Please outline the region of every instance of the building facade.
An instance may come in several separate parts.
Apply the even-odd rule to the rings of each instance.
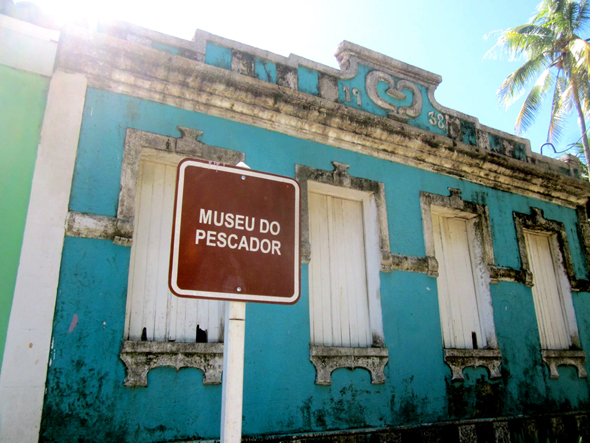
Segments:
[[[287,58],[199,31],[190,42],[126,24],[108,22],[95,30],[63,29],[48,94],[0,380],[1,441],[195,441],[219,439],[225,302],[181,300],[168,293],[167,278],[176,166],[184,157],[235,165],[242,160],[253,169],[296,178],[302,188],[301,300],[292,307],[249,303],[246,325],[243,425],[244,438],[273,440],[432,441],[532,441],[536,439],[588,438],[588,391],[586,350],[590,345],[590,310],[588,270],[590,231],[586,207],[590,186],[581,176],[580,161],[569,155],[558,161],[532,152],[528,141],[481,125],[477,119],[439,105],[433,95],[441,77],[345,41],[337,49],[340,71],[293,55]]]

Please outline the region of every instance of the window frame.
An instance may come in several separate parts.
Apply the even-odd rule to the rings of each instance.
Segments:
[[[197,140],[204,133],[199,130],[178,126],[182,137],[175,138],[147,132],[127,127],[122,163],[120,191],[119,195],[114,242],[126,246],[131,246],[134,232],[136,195],[137,191],[139,167],[142,156],[150,155],[163,156],[173,156],[180,159],[190,157],[234,165],[245,160],[245,153],[208,145]],[[164,366],[172,366],[178,370],[187,367],[200,369],[203,373],[203,384],[220,384],[223,365],[223,343],[187,343],[156,341],[136,341],[123,339],[119,357],[125,366],[126,374],[124,385],[130,387],[147,387],[147,374],[152,369]],[[126,309],[125,325],[128,322]],[[126,326],[125,335],[129,331]]]
[[[513,211],[513,217],[522,270],[527,276],[526,285],[531,288],[534,284],[532,270],[529,260],[525,236],[525,232],[530,231],[543,234],[552,237],[550,244],[552,256],[555,264],[555,255],[559,253],[558,262],[561,258],[561,265],[564,275],[556,276],[562,289],[567,291],[562,296],[571,299],[572,312],[564,312],[567,327],[568,327],[572,345],[571,349],[542,349],[539,336],[539,343],[541,350],[541,355],[549,370],[549,377],[553,379],[559,378],[558,365],[570,365],[577,368],[579,378],[587,378],[587,372],[585,368],[586,353],[581,349],[572,294],[579,291],[579,282],[576,278],[565,227],[563,223],[545,218],[543,210],[531,206],[529,215]],[[535,308],[535,315],[538,321],[537,313]]]
[[[357,201],[362,204],[364,253],[368,311],[372,343],[370,347],[383,347],[384,339],[382,314],[380,302],[380,284],[379,277],[380,259],[378,243],[378,229],[377,210],[374,195],[370,192],[341,187],[309,180],[307,184],[308,192],[329,196],[341,199]],[[309,289],[311,299],[311,285]]]
[[[571,286],[568,279],[563,262],[563,255],[559,248],[557,234],[553,232],[527,229],[523,229],[523,233],[525,238],[525,247],[527,250],[527,256],[533,280],[532,291],[535,287],[535,275],[532,271],[532,267],[529,252],[529,244],[526,239],[528,234],[546,237],[548,240],[549,252],[555,275],[557,294],[553,294],[558,300],[562,314],[562,319],[566,328],[567,338],[570,344],[567,348],[559,348],[559,350],[568,349],[581,349],[571,291]],[[540,317],[537,311],[537,307],[535,302],[535,310],[538,326]],[[556,349],[541,346],[543,350]],[[539,333],[541,337],[541,329],[539,326]]]
[[[391,255],[389,251],[389,239],[384,185],[382,183],[358,177],[353,177],[348,174],[349,165],[333,161],[333,171],[322,170],[303,165],[296,165],[296,178],[300,183],[302,200],[301,204],[302,218],[301,237],[302,263],[309,263],[311,255],[309,224],[308,187],[311,183],[312,190],[315,186],[330,185],[335,193],[346,196],[349,191],[363,192],[369,199],[370,205],[363,205],[363,211],[370,210],[370,218],[375,221],[370,240],[377,244],[375,258],[370,260],[366,257],[366,265],[372,269],[367,274],[367,280],[372,282],[369,298],[369,311],[372,330],[378,332],[373,334],[373,347],[361,348],[326,346],[316,346],[310,343],[310,360],[316,370],[315,383],[319,385],[331,385],[331,373],[335,370],[341,368],[355,369],[362,368],[370,372],[372,384],[381,384],[385,382],[384,368],[388,361],[388,351],[384,343],[379,285],[380,286],[379,271],[391,271]],[[364,247],[367,248],[367,240]]]
[[[488,207],[484,205],[463,200],[459,189],[449,188],[449,196],[420,191],[420,201],[424,233],[426,257],[436,263],[437,271],[428,275],[434,278],[439,278],[439,264],[435,254],[435,246],[432,213],[472,220],[472,235],[477,238],[481,251],[478,267],[485,273],[486,282],[476,286],[476,293],[479,318],[485,332],[487,347],[482,349],[446,348],[442,345],[444,362],[450,367],[452,374],[452,381],[464,381],[463,370],[467,367],[483,367],[488,368],[490,379],[496,379],[501,377],[500,370],[502,355],[498,345],[493,317],[493,308],[490,289],[490,284],[498,282],[495,278],[496,271]],[[441,319],[441,336],[443,335]],[[474,265],[472,260],[472,270]]]

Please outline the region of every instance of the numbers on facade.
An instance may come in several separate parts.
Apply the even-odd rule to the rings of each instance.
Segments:
[[[361,93],[359,89],[357,88],[352,88],[352,92],[349,86],[343,86],[343,91],[345,95],[345,101],[350,103],[351,99],[351,92],[354,97],[356,97],[357,104],[359,107],[362,106],[362,102]]]
[[[428,114],[428,120],[431,125],[439,128],[440,129],[446,129],[446,117],[444,114],[440,113],[435,113],[434,111],[430,111]]]
[[[357,101],[357,104],[359,107],[362,106],[362,101],[360,91],[358,88],[353,88],[352,91],[352,95],[356,97]]]
[[[343,90],[345,94],[345,100],[346,102],[350,102],[351,97],[350,94],[350,90],[349,86],[343,86]]]

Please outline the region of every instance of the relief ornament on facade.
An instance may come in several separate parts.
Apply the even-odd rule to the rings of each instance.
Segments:
[[[397,85],[393,77],[381,71],[371,71],[366,78],[366,90],[369,97],[377,106],[389,111],[388,116],[389,117],[402,122],[406,122],[411,118],[415,118],[419,116],[422,110],[422,94],[415,84],[406,80],[398,80]],[[397,100],[404,100],[407,96],[407,91],[411,91],[413,96],[411,106],[397,106],[383,99],[380,94],[377,87],[380,81],[385,82],[389,88],[385,90],[385,94]]]

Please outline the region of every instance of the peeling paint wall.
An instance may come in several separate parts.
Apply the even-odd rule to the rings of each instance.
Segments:
[[[398,271],[380,274],[385,347],[390,351],[383,385],[372,385],[367,370],[337,369],[332,375],[332,386],[314,385],[315,370],[309,359],[309,316],[308,265],[302,265],[302,299],[294,306],[249,304],[247,317],[243,433],[252,436],[408,425],[457,419],[486,418],[588,409],[589,405],[588,380],[579,378],[574,367],[559,367],[560,378],[549,379],[549,369],[542,361],[531,289],[520,283],[502,282],[491,286],[496,332],[503,357],[501,380],[490,381],[484,368],[464,370],[465,382],[451,382],[451,370],[444,364],[436,280],[424,274]],[[123,387],[125,375],[119,356],[123,335],[130,249],[107,240],[66,237],[63,253],[41,434],[42,442],[78,440],[148,442],[218,438],[219,433],[221,386],[203,386],[200,370],[160,368],[150,371],[148,387]],[[178,138],[177,126],[202,130],[202,143],[246,153],[246,163],[254,169],[294,177],[296,164],[331,171],[333,161],[349,164],[349,175],[384,183],[391,253],[424,257],[425,251],[419,191],[447,195],[449,187],[461,190],[463,200],[488,205],[496,265],[520,269],[519,252],[512,212],[529,213],[532,206],[544,210],[545,217],[565,224],[577,278],[586,279],[588,272],[578,234],[576,210],[546,202],[492,189],[455,178],[224,119],[96,89],[88,89],[70,203],[70,211],[116,216],[125,132],[130,128]],[[590,294],[573,293],[582,349],[590,350]],[[220,51],[216,56],[227,64],[227,55]],[[312,82],[306,88],[313,94]]]

